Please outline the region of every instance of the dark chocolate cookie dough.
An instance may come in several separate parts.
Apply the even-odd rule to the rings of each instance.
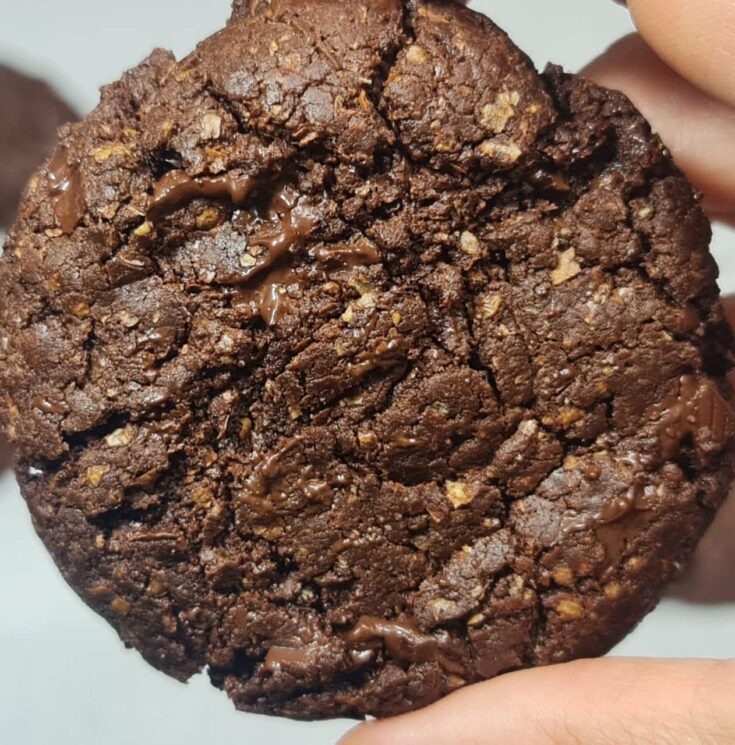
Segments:
[[[0,64],[0,103],[2,110],[0,117],[0,230],[8,226],[14,220],[22,192],[34,171],[52,151],[56,143],[57,127],[75,118],[72,111],[46,83],[26,76]]]
[[[84,122],[64,129],[61,145],[27,194],[0,268],[0,387],[3,423],[19,449],[18,474],[37,528],[70,584],[153,665],[182,680],[203,669],[244,710],[306,718],[395,714],[427,704],[452,690],[505,671],[603,653],[656,604],[664,585],[690,553],[724,496],[732,474],[735,422],[724,377],[731,364],[731,340],[719,307],[708,225],[693,191],[627,98],[551,67],[542,76],[492,22],[454,3],[438,0],[275,0],[240,4],[230,24],[181,62],[161,50],[103,92],[100,105]]]

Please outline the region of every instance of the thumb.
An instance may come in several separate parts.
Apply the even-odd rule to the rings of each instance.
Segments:
[[[628,4],[639,32],[662,59],[684,77],[714,97],[735,106],[735,4],[732,0],[702,0],[695,2],[688,0],[629,0]]]
[[[655,661],[603,659],[519,672],[462,690],[426,709],[391,720],[364,724],[347,735],[338,745],[448,745],[559,745],[563,743],[584,743],[588,745],[609,745],[645,742],[689,744],[732,741],[735,736],[735,714],[731,708],[735,689],[735,668],[732,663]]]

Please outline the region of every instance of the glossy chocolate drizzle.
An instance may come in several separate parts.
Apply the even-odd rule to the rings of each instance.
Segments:
[[[282,320],[292,307],[292,295],[304,287],[305,271],[294,268],[293,256],[317,225],[319,218],[318,209],[287,183],[282,183],[275,189],[259,233],[248,239],[249,246],[263,250],[259,255],[250,257],[252,264],[244,268],[234,300],[236,305],[246,305],[270,327]],[[156,183],[148,210],[148,219],[154,222],[198,199],[229,200],[234,206],[243,206],[253,194],[257,184],[253,177],[228,174],[215,177],[191,177],[180,169],[166,174]],[[380,263],[380,256],[376,248],[366,242],[350,244],[338,244],[320,247],[311,253],[312,258],[324,268],[349,268]]]
[[[240,283],[243,287],[237,293],[235,303],[248,305],[270,326],[282,319],[289,307],[288,288],[301,285],[302,279],[300,274],[292,270],[288,256],[317,225],[317,216],[291,186],[287,184],[279,187],[271,199],[262,233],[249,240],[249,245],[265,249],[242,274]],[[243,206],[252,195],[257,185],[256,180],[249,176],[237,176],[231,173],[213,177],[192,177],[179,169],[166,174],[156,183],[148,210],[148,219],[155,222],[184,207],[196,199],[227,200],[237,207]]]
[[[262,319],[268,328],[281,321],[290,309],[292,302],[288,291],[303,287],[302,275],[287,264],[282,266],[278,266],[265,274],[259,281],[257,285],[240,289],[237,294],[236,303],[249,305]]]
[[[86,208],[83,192],[82,176],[77,165],[70,163],[67,149],[61,145],[57,150],[48,166],[47,173],[50,186],[50,194],[56,218],[64,234],[71,235],[85,214]]]
[[[273,197],[268,211],[269,227],[267,222],[263,233],[250,239],[249,245],[267,249],[243,275],[243,287],[237,292],[236,303],[249,305],[253,311],[259,314],[268,327],[278,323],[287,313],[292,306],[291,293],[304,288],[306,271],[294,267],[294,253],[318,224],[317,210],[303,201],[291,186],[286,185],[277,190]],[[311,252],[311,257],[325,269],[337,267],[350,268],[380,263],[380,255],[374,247],[366,243],[338,244],[320,247]]]
[[[154,192],[148,208],[148,218],[154,222],[186,206],[196,199],[205,199],[228,200],[237,206],[243,205],[255,188],[255,180],[248,176],[237,176],[230,174],[213,177],[204,177],[192,178],[183,171],[175,170],[164,175],[154,186]]]
[[[598,518],[600,524],[607,525],[615,523],[623,519],[635,509],[636,499],[635,495],[638,487],[635,486],[628,489],[625,494],[612,498],[606,500],[602,503]]]
[[[262,233],[249,240],[249,245],[266,249],[243,274],[243,287],[236,293],[236,303],[249,305],[254,312],[259,314],[268,327],[280,322],[292,306],[288,291],[303,287],[303,274],[293,267],[292,254],[317,225],[318,217],[314,209],[302,201],[291,185],[285,185],[278,189],[272,199],[267,215],[269,222]]]

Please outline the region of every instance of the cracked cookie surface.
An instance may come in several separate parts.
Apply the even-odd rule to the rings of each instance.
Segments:
[[[229,25],[180,62],[160,50],[103,92],[100,106],[81,123],[62,130],[61,145],[28,192],[0,265],[0,417],[19,450],[18,474],[37,529],[71,586],[154,666],[182,680],[203,669],[244,710],[302,718],[384,716],[418,708],[462,686],[511,670],[605,653],[655,605],[667,580],[688,556],[728,491],[735,424],[725,380],[733,344],[719,307],[709,226],[691,189],[656,136],[625,97],[551,67],[542,75],[492,22],[448,1],[251,0],[237,3]]]

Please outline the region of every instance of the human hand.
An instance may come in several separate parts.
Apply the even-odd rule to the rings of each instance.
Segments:
[[[658,745],[722,745],[735,742],[735,715],[732,702],[735,685],[735,664],[723,662],[686,662],[608,659],[570,663],[566,665],[519,672],[464,689],[428,708],[395,719],[361,725],[341,741],[339,745],[579,745],[631,745],[635,743],[654,743]]]
[[[394,719],[360,726],[341,741],[340,745],[507,745],[559,745],[569,743],[612,745],[643,742],[687,744],[735,743],[735,662],[673,661],[601,659],[515,673],[462,690],[424,710]],[[681,167],[704,195],[704,206],[711,217],[735,223],[735,55],[735,4],[730,0],[629,0],[628,4],[639,31],[617,43],[583,72],[603,85],[624,91],[660,132]],[[735,541],[735,499],[731,499],[702,543],[692,567],[676,590],[680,595],[699,601],[735,600]],[[735,325],[735,298],[725,302],[729,317]]]

